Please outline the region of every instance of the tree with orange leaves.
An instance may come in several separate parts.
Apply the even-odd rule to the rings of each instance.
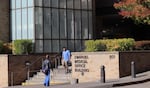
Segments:
[[[116,3],[114,3],[114,6],[115,8],[120,10],[119,14],[123,16],[125,18],[130,18],[132,19],[137,23],[147,24],[150,25],[150,0],[121,0],[120,2]]]

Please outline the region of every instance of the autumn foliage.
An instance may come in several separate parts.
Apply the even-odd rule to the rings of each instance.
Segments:
[[[137,23],[149,24],[150,26],[150,0],[123,0],[117,3],[114,3],[114,6],[115,8],[120,10],[119,14],[126,18],[130,18],[132,19]]]

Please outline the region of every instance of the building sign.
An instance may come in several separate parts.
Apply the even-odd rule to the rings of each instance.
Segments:
[[[89,59],[88,56],[75,56],[75,61],[74,59],[75,63],[74,66],[75,64],[75,70],[74,68],[75,72],[80,72],[84,73],[85,72],[89,72],[89,68],[87,68],[88,60]]]

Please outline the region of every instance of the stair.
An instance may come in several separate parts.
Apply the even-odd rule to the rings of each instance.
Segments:
[[[52,72],[51,70],[50,76],[51,82],[50,80],[50,85],[65,84],[70,83],[71,77],[71,73],[65,74],[65,71],[63,67],[61,66],[57,67],[59,68],[53,70]],[[23,85],[38,85],[36,84],[40,85],[38,84],[43,84],[43,80],[44,82],[45,75],[40,71],[41,72],[37,72],[37,74],[32,77],[28,80],[26,80],[26,81],[21,84]]]

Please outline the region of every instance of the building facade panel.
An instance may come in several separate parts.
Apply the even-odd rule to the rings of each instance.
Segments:
[[[10,24],[9,23],[9,17],[10,19],[9,14],[10,14],[9,11],[9,6],[10,8],[9,4],[9,0],[1,0],[0,3],[0,40],[5,41],[3,42],[8,42],[10,38],[10,34],[9,29],[10,25],[9,27]]]
[[[84,40],[92,39],[93,32],[91,31],[92,29],[92,13],[93,11],[91,7],[92,3],[90,0],[34,0],[34,6],[33,3],[29,3],[29,0],[26,2],[22,0],[18,1],[16,0],[14,5],[11,9],[12,14],[13,12],[12,19],[12,40],[21,39],[32,39],[35,43],[35,52],[40,53],[56,52],[60,52],[62,48],[62,47],[66,47],[72,51],[81,51],[83,48],[82,44]],[[19,6],[15,5],[18,3],[25,3]],[[12,0],[12,4],[14,4],[14,0]]]

